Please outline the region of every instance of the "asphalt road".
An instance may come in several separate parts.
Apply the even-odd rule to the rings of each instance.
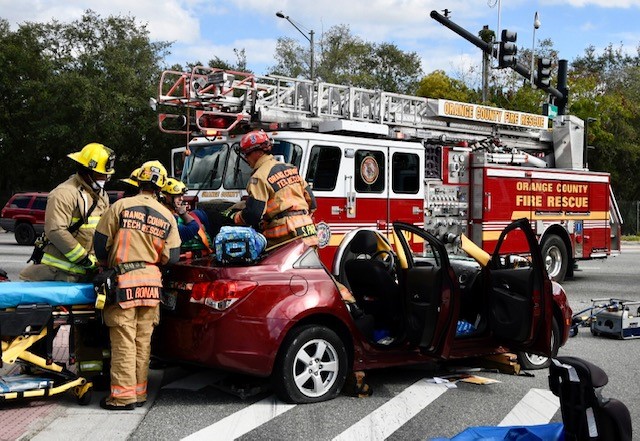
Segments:
[[[517,376],[488,372],[477,372],[482,376],[500,381],[489,385],[457,383],[457,388],[450,389],[427,382],[435,376],[446,374],[445,366],[437,371],[426,367],[373,371],[368,373],[368,382],[374,389],[373,396],[366,398],[341,396],[329,402],[310,405],[287,406],[274,401],[269,389],[265,389],[259,394],[243,398],[220,388],[224,373],[170,368],[164,369],[162,384],[155,401],[139,424],[128,436],[135,440],[213,439],[327,440],[332,439],[372,439],[423,440],[435,437],[450,437],[471,426],[491,426],[508,423],[529,424],[562,421],[555,401],[549,396],[547,370],[538,371],[532,376]],[[588,328],[581,328],[577,337],[570,339],[559,355],[573,355],[589,360],[604,369],[610,381],[604,389],[603,396],[617,398],[627,405],[634,423],[640,422],[640,407],[638,377],[640,358],[640,340],[619,340],[592,336]],[[640,257],[640,246],[625,245],[621,255],[604,260],[582,262],[574,278],[563,283],[574,312],[587,308],[593,298],[622,298],[640,301],[638,265]],[[0,232],[0,267],[6,270],[12,280],[18,280],[17,274],[30,254],[31,248],[16,245],[12,235]],[[244,391],[258,390],[259,383],[235,380],[232,385],[244,387]]]

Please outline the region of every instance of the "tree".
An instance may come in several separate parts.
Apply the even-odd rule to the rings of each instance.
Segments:
[[[144,160],[157,158],[166,160],[169,156],[169,139],[158,130],[155,114],[148,105],[149,97],[156,95],[161,63],[170,45],[166,42],[150,42],[146,25],[138,25],[133,17],[101,17],[87,10],[80,19],[65,25],[55,20],[48,23],[25,23],[12,33],[6,21],[0,21],[0,61],[4,67],[0,73],[0,157],[0,191],[35,189],[47,190],[69,175],[73,168],[66,155],[81,148],[89,142],[100,142],[114,149],[117,155],[117,175],[126,176]],[[50,173],[24,173],[28,170],[50,170]]]
[[[466,102],[470,101],[471,93],[470,89],[462,82],[458,80],[450,78],[443,70],[436,70],[421,79],[417,92],[417,95],[422,97],[444,99]]]
[[[615,193],[620,200],[640,200],[640,184],[636,178],[640,163],[640,55],[632,56],[626,53],[622,47],[615,48],[610,44],[601,54],[597,54],[593,47],[588,47],[583,57],[577,57],[572,63],[572,67],[569,73],[569,83],[571,90],[569,106],[570,112],[583,119],[594,118],[589,127],[589,144],[596,148],[588,153],[589,168],[595,170],[608,171],[611,175]]]
[[[316,73],[318,77],[327,82],[402,93],[415,93],[419,78],[422,73],[419,56],[414,52],[407,53],[390,43],[377,44],[365,41],[353,35],[346,24],[332,27],[322,35],[315,57]],[[279,38],[274,57],[277,63],[270,69],[271,73],[294,77],[309,77],[310,53],[309,48],[303,48],[297,41],[290,38]]]

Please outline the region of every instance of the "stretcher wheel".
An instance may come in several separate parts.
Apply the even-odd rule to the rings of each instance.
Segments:
[[[77,387],[75,391],[77,398],[78,404],[85,406],[91,404],[93,388],[91,383],[87,383]]]

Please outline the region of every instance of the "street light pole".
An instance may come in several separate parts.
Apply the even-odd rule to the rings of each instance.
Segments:
[[[534,89],[536,87],[534,81],[534,72],[535,50],[535,37],[536,31],[540,26],[541,24],[539,20],[538,12],[536,11],[534,16],[533,31],[533,37],[531,55],[531,60],[530,81],[531,85]]]
[[[303,31],[291,20],[289,16],[285,15],[279,10],[276,14],[277,17],[285,19],[306,38],[310,45],[310,79],[314,80],[315,76],[314,48],[314,31],[312,30],[309,31],[309,35]]]

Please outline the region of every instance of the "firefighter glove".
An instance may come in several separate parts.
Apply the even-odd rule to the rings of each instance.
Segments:
[[[88,254],[77,264],[79,265],[86,269],[94,269],[98,267],[98,263],[97,259],[94,255]]]

